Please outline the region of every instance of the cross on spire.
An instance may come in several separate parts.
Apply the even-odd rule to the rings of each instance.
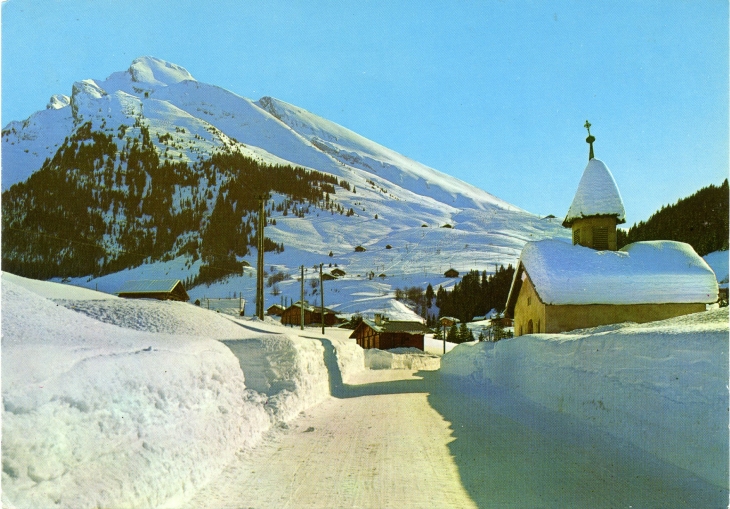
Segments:
[[[589,161],[594,158],[593,142],[595,141],[595,137],[591,135],[590,130],[591,125],[587,119],[586,122],[584,126],[588,131],[588,137],[586,138],[586,142],[589,143],[590,148],[589,151]]]

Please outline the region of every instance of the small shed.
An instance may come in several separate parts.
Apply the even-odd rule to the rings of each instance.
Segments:
[[[449,268],[444,274],[445,277],[454,278],[452,277],[457,277],[459,276],[459,272],[452,268]]]
[[[181,282],[179,279],[152,279],[150,280],[132,280],[125,282],[117,293],[118,297],[131,298],[148,298],[162,300],[172,300],[186,302],[190,299]]]
[[[266,310],[266,314],[270,316],[281,316],[283,312],[285,309],[285,307],[279,304],[274,304]]]
[[[323,273],[322,276],[322,280],[327,281],[329,281],[337,279],[337,277],[331,273]]]
[[[350,336],[357,341],[358,345],[365,349],[375,348],[385,350],[394,348],[409,347],[424,350],[424,335],[431,331],[419,321],[390,321],[376,314],[375,320],[363,319]]]
[[[346,272],[343,270],[339,268],[335,268],[331,271],[330,272],[331,274],[336,277],[341,277],[346,275]]]

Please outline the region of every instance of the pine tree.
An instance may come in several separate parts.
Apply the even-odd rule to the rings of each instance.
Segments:
[[[426,290],[425,295],[426,300],[427,298],[427,306],[430,307],[435,296],[433,288],[431,284],[429,283]]]
[[[493,317],[491,321],[492,327],[492,341],[498,341],[506,337],[505,335],[504,328],[502,324],[502,315],[503,314],[499,313]]]
[[[474,339],[472,333],[465,322],[462,322],[459,328],[458,338],[460,343],[471,341]]]
[[[434,339],[439,340],[443,340],[444,338],[444,333],[442,325],[440,321],[437,321],[436,326],[434,337]]]
[[[453,343],[459,343],[459,333],[456,324],[454,324],[450,327],[446,340]]]

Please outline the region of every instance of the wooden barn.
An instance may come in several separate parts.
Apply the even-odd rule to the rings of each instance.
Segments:
[[[132,280],[125,282],[117,293],[118,297],[131,298],[148,298],[162,300],[172,300],[185,302],[189,301],[189,297],[180,280],[172,279],[162,279],[158,280]]]
[[[365,349],[375,348],[383,350],[405,347],[413,347],[424,351],[424,335],[430,331],[425,325],[416,321],[390,321],[377,314],[374,321],[363,319],[353,332],[350,337],[356,339],[358,345]]]
[[[339,268],[335,268],[331,271],[330,271],[332,275],[333,275],[336,277],[341,277],[346,275],[346,272],[343,270]]]
[[[459,272],[456,270],[452,268],[449,268],[444,274],[445,277],[452,278],[457,277],[459,276]]]
[[[281,315],[281,323],[285,325],[291,325],[293,326],[301,324],[301,316],[302,306],[299,300],[283,311]],[[304,325],[318,325],[322,323],[322,315],[320,307],[311,306],[306,301],[303,306],[304,310]],[[324,322],[326,326],[332,326],[341,323],[341,321],[334,311],[324,307]]]
[[[630,321],[640,323],[659,320],[706,310],[706,305],[718,301],[718,287],[713,271],[689,244],[671,241],[649,241],[630,244],[617,251],[616,225],[624,222],[624,206],[613,176],[603,162],[594,158],[592,142],[596,139],[590,133],[587,142],[591,144],[588,163],[563,225],[572,228],[573,245],[557,240],[529,241],[523,248],[507,300],[505,316],[514,319],[514,336],[535,333],[555,333]]]

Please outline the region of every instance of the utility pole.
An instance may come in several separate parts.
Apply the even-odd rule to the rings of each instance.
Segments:
[[[324,299],[323,276],[323,265],[321,262],[319,268],[320,283],[321,305],[321,318],[322,334],[325,335],[325,320]]]
[[[300,324],[301,330],[304,330],[304,267],[302,264],[301,269],[301,286],[300,309]]]
[[[259,212],[257,238],[257,279],[256,302],[256,315],[263,321],[264,309],[264,239],[265,217],[265,208],[264,197],[263,195],[259,197]]]

